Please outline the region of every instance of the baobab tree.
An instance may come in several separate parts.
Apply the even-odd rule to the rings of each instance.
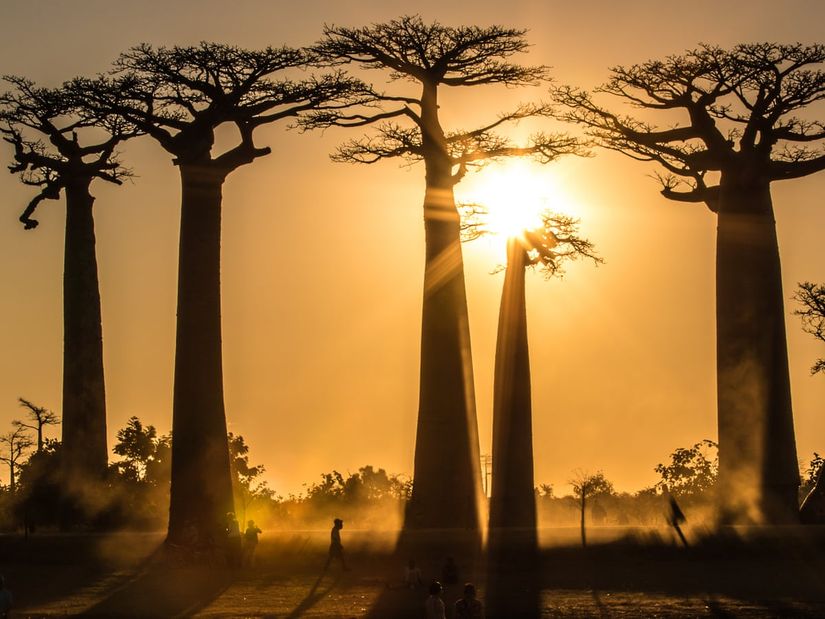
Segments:
[[[597,256],[591,242],[578,236],[578,221],[565,215],[544,211],[540,216],[541,224],[536,228],[523,231],[507,239],[507,259],[500,307],[495,360],[493,414],[493,468],[489,523],[491,540],[495,531],[503,529],[519,529],[531,532],[535,540],[536,512],[533,467],[531,377],[527,331],[525,276],[528,269],[538,269],[547,279],[562,276],[565,262],[586,256],[599,264],[603,260]],[[486,223],[488,212],[484,207],[468,206],[463,208],[462,233],[464,240],[469,241],[492,232]]]
[[[804,282],[799,284],[793,299],[802,306],[793,312],[801,318],[804,331],[825,343],[825,285],[808,282]],[[803,523],[810,524],[825,524],[825,467],[820,465],[813,487],[804,499],[800,507],[800,516]],[[811,369],[811,374],[825,373],[825,358],[818,358]]]
[[[32,423],[27,423],[17,420],[13,421],[13,424],[18,427],[27,428],[36,431],[37,435],[37,453],[42,453],[44,445],[43,432],[45,426],[60,424],[60,417],[47,408],[38,406],[25,398],[19,397],[19,402],[22,407],[26,408]]]
[[[797,520],[797,490],[799,483],[791,402],[780,263],[771,193],[771,182],[808,176],[825,168],[825,124],[811,119],[812,105],[825,99],[825,74],[818,68],[825,60],[825,45],[756,43],[738,45],[727,51],[707,44],[678,56],[612,69],[609,81],[595,91],[620,99],[645,114],[641,120],[597,104],[590,93],[570,87],[555,88],[555,98],[567,106],[566,119],[583,124],[601,145],[639,160],[657,163],[664,171],[659,173],[664,198],[680,202],[705,204],[717,218],[716,297],[719,475],[720,515],[724,521],[785,523]],[[656,116],[662,117],[662,127],[649,122]]]
[[[334,74],[294,81],[280,76],[283,72],[307,64],[306,52],[285,47],[248,50],[222,44],[205,42],[195,46],[170,48],[141,45],[124,52],[116,61],[111,80],[101,88],[78,80],[74,86],[85,93],[90,108],[118,115],[150,135],[172,156],[181,176],[181,210],[176,347],[173,404],[172,471],[168,541],[183,544],[191,526],[202,540],[221,534],[223,518],[233,508],[223,391],[220,304],[220,246],[223,183],[232,172],[271,152],[271,148],[256,146],[252,135],[257,127],[295,117],[308,110],[337,107],[360,89],[360,82]],[[221,153],[214,153],[215,131],[223,125],[234,126],[240,136],[236,145]]]
[[[470,341],[458,214],[453,189],[471,168],[500,157],[532,155],[546,161],[577,148],[577,142],[566,137],[535,134],[528,145],[519,147],[496,132],[505,124],[548,112],[544,105],[524,105],[474,130],[447,132],[442,126],[439,113],[439,87],[465,87],[489,85],[523,86],[539,84],[548,78],[545,66],[522,66],[509,61],[510,57],[527,49],[524,31],[499,27],[449,27],[435,22],[427,24],[419,16],[406,16],[389,22],[358,28],[328,26],[313,51],[322,62],[383,70],[396,86],[396,93],[375,93],[373,100],[379,109],[365,108],[349,115],[317,114],[307,116],[309,126],[375,127],[374,134],[345,142],[332,157],[333,161],[371,164],[391,157],[425,164],[425,187],[423,204],[425,235],[425,259],[418,417],[414,461],[414,484],[404,528],[449,528],[479,531],[481,523],[479,509],[482,492]],[[397,82],[413,83],[412,90],[403,88]]]
[[[9,490],[13,495],[16,491],[17,470],[26,452],[35,444],[26,432],[25,428],[17,426],[13,431],[0,436],[0,462],[6,463],[9,467]]]
[[[39,223],[33,216],[43,200],[56,200],[65,195],[66,212],[63,290],[64,310],[62,465],[67,490],[81,492],[84,485],[104,478],[108,461],[101,314],[93,212],[94,198],[90,192],[91,183],[97,179],[119,185],[131,174],[122,166],[116,152],[118,144],[140,133],[135,127],[117,116],[93,114],[79,106],[78,94],[69,88],[40,88],[26,78],[7,76],[3,80],[13,88],[0,96],[0,135],[14,147],[13,162],[8,168],[25,184],[40,189],[19,217],[26,230],[35,229]]]

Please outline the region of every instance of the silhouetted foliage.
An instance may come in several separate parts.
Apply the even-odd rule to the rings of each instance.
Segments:
[[[807,468],[802,471],[802,482],[800,486],[800,498],[804,498],[814,487],[822,469],[825,459],[816,452],[814,452],[813,457],[807,467]]]
[[[136,482],[145,482],[150,485],[161,485],[165,487],[169,483],[171,434],[159,437],[153,425],[144,426],[138,418],[133,416],[128,421],[126,426],[117,432],[118,443],[113,447],[113,452],[122,457],[122,460],[113,464],[120,475],[125,479]]]
[[[43,407],[37,406],[30,401],[20,397],[19,402],[22,407],[26,408],[33,425],[15,419],[12,423],[17,426],[27,428],[33,430],[37,433],[37,452],[42,451],[44,446],[44,439],[43,435],[44,427],[50,425],[58,425],[61,419],[52,411]]]
[[[661,488],[666,485],[672,495],[678,498],[699,496],[712,491],[715,487],[718,475],[718,444],[711,440],[705,439],[688,448],[677,448],[671,455],[669,464],[660,463],[654,469],[661,477],[661,481],[657,482],[656,487]]]
[[[416,480],[406,524],[411,527],[480,528],[478,498],[481,494],[477,426],[473,397],[472,371],[461,248],[453,188],[470,169],[503,156],[532,156],[547,162],[560,155],[581,150],[579,142],[567,136],[534,134],[527,145],[519,146],[497,131],[510,122],[548,113],[546,105],[522,105],[473,130],[444,131],[439,116],[439,88],[491,85],[525,86],[539,84],[547,80],[546,66],[527,67],[509,61],[512,56],[527,50],[525,31],[499,27],[448,27],[437,22],[425,23],[419,15],[405,17],[360,28],[328,26],[313,51],[321,62],[336,65],[351,64],[362,69],[381,69],[394,87],[391,93],[375,91],[370,105],[349,113],[311,112],[301,121],[305,127],[374,127],[373,134],[345,142],[331,158],[336,161],[371,164],[387,158],[400,158],[409,163],[424,161],[426,183],[424,209],[426,246],[419,409],[414,468]]]
[[[825,285],[819,285],[809,282],[802,282],[798,286],[793,298],[803,307],[794,311],[795,314],[801,317],[803,330],[821,341],[825,343]],[[811,368],[811,374],[825,372],[825,359],[819,358]]]
[[[274,492],[269,488],[267,483],[259,479],[265,470],[263,465],[253,466],[249,464],[248,455],[249,449],[242,435],[236,435],[230,432],[228,436],[228,442],[230,458],[230,469],[232,477],[234,498],[239,522],[245,524],[247,521],[246,514],[254,502],[274,498]]]
[[[756,43],[738,45],[728,50],[706,44],[683,54],[611,70],[611,78],[595,92],[617,98],[643,114],[641,119],[604,107],[585,91],[565,86],[553,88],[554,97],[568,109],[560,116],[586,126],[588,134],[602,146],[639,160],[656,162],[665,172],[658,174],[663,196],[674,201],[703,203],[717,215],[717,351],[719,419],[721,517],[727,521],[789,523],[797,521],[796,498],[799,483],[791,403],[781,273],[770,187],[772,181],[799,178],[825,169],[825,124],[810,118],[812,105],[825,100],[825,73],[818,69],[825,60],[825,45]],[[650,124],[649,117],[659,117],[661,125]]]

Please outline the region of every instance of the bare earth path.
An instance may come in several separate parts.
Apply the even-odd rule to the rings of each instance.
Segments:
[[[327,531],[264,533],[253,568],[230,569],[216,556],[212,567],[196,566],[170,558],[162,551],[162,534],[125,533],[106,535],[35,535],[27,541],[17,536],[0,537],[0,569],[16,599],[15,617],[84,615],[106,617],[282,617],[287,618],[422,617],[425,592],[397,587],[406,560],[391,553],[395,532],[347,531],[344,540],[353,570],[344,573],[336,563],[324,574]],[[748,544],[733,534],[701,548],[682,549],[660,539],[662,531],[636,533],[634,538],[625,537],[630,530],[595,531],[587,550],[574,545],[575,529],[544,529],[541,537],[557,541],[542,556],[539,617],[825,617],[825,530],[797,529],[762,536]],[[475,581],[484,597],[484,570],[458,558],[461,581]],[[440,575],[440,558],[418,557],[425,579]],[[460,595],[460,583],[447,588],[444,598],[449,608]]]

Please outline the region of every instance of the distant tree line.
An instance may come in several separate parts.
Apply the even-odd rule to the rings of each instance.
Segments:
[[[412,495],[413,479],[367,465],[347,475],[335,470],[320,475],[319,480],[305,484],[303,492],[281,496],[263,480],[264,466],[249,463],[249,448],[243,436],[228,433],[234,500],[239,520],[253,519],[267,529],[325,528],[332,513],[353,523],[355,527],[393,529],[402,525],[404,511]],[[581,524],[583,535],[586,526],[663,525],[665,508],[662,490],[665,486],[679,502],[691,523],[711,518],[717,488],[718,460],[716,443],[707,439],[685,448],[676,448],[667,461],[653,467],[660,481],[634,493],[618,492],[603,472],[574,471],[567,493],[559,495],[551,484],[540,484],[535,490],[539,526],[567,526]],[[169,510],[171,434],[159,435],[155,427],[133,416],[119,432],[113,450],[117,458],[109,467],[105,480],[106,492],[100,496],[96,514],[85,525],[94,528],[158,530],[165,528]],[[61,441],[45,437],[39,450],[31,439],[21,451],[15,469],[14,484],[0,485],[0,531],[25,530],[29,533],[60,529],[59,467],[63,452]],[[817,452],[801,473],[803,481],[800,491],[800,501],[814,488],[824,460]],[[5,463],[8,459],[9,445],[4,443],[0,453]]]

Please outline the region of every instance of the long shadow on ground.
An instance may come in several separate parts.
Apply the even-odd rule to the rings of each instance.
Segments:
[[[206,607],[223,593],[232,583],[235,577],[232,571],[211,566],[176,566],[163,559],[161,550],[157,555],[130,578],[108,592],[105,598],[93,606],[83,611],[84,616],[121,617],[125,616],[140,617],[161,617],[168,618],[189,616]]]

